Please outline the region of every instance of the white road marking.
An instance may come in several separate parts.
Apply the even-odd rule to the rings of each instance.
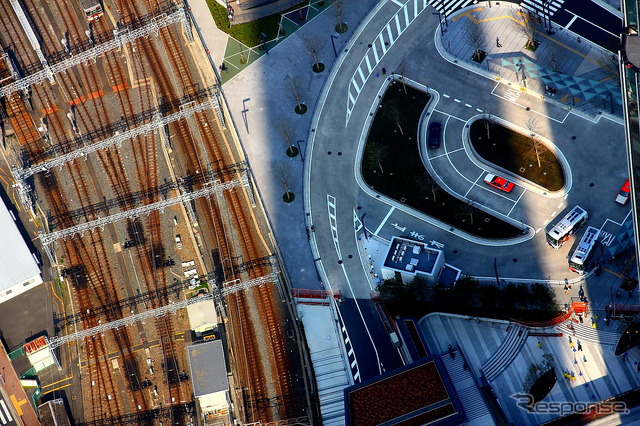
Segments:
[[[393,44],[394,41],[393,36],[390,25],[389,26],[389,22],[386,26],[387,32],[390,42],[390,44]]]
[[[394,20],[395,22],[398,35],[398,36],[403,33],[402,32],[399,20],[397,13],[394,17]]]
[[[578,17],[579,16],[575,15],[573,17],[568,23],[565,27],[567,29],[571,28],[570,27]]]
[[[455,99],[454,97],[454,102],[458,103],[462,102],[458,99]]]
[[[537,228],[539,229],[536,229],[535,233],[537,234],[538,233],[541,231],[541,228]]]
[[[560,209],[563,205],[562,201],[558,206],[557,208]]]
[[[467,104],[465,102],[465,106],[469,108],[473,107],[471,106],[473,105]]]
[[[378,36],[378,40],[380,40],[381,47],[383,52],[383,57],[385,53],[386,55],[387,49],[388,51],[386,44],[385,46],[385,42],[384,37],[382,32],[380,32]]]
[[[511,213],[522,197],[526,191],[527,190],[523,188],[523,191],[507,214],[507,216],[510,216]]]
[[[398,0],[391,0],[392,2],[401,7],[405,6],[404,5],[403,3]]]
[[[557,211],[555,211],[550,215],[553,217],[555,217],[557,213]]]
[[[476,111],[481,113],[484,111],[482,109],[478,108],[476,108]]]
[[[484,175],[484,171],[482,171],[476,180],[472,184],[469,188],[467,192],[464,194],[464,198],[467,198],[467,196],[471,190],[475,187],[479,179]]]
[[[450,114],[440,110],[434,109],[433,111],[444,115],[450,118],[452,118],[461,121],[461,122],[466,123],[467,120],[462,119],[456,116],[454,116]]]
[[[384,218],[381,222],[376,230],[375,229],[374,235],[377,235],[380,231],[388,219],[395,209],[395,206],[392,206]]]
[[[432,160],[455,153],[461,151],[465,149],[464,147],[447,152],[443,153],[433,157],[431,157],[431,161]]]
[[[549,220],[545,220],[543,223],[543,226],[546,226],[549,222]]]
[[[338,260],[342,260],[341,251],[340,251],[338,235],[337,229],[336,208],[336,198],[328,194],[327,195],[328,213],[332,236],[335,248],[338,256]]]
[[[450,98],[450,95],[446,94],[441,95],[445,98]]]
[[[367,66],[368,72],[370,75],[371,73],[373,68],[372,67],[368,56],[369,55],[365,56],[365,61]],[[351,101],[355,103],[355,101],[353,100]]]

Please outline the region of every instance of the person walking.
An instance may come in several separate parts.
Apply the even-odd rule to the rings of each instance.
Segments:
[[[496,37],[496,47],[501,48],[499,47],[503,47],[502,46],[499,40],[499,37]]]
[[[577,349],[578,351],[582,351],[583,350],[582,347],[581,343],[578,339],[577,341]]]
[[[540,349],[542,349],[542,344],[539,340],[537,344]]]

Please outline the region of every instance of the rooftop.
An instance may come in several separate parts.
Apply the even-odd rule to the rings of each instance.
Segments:
[[[189,361],[190,372],[194,389],[194,396],[199,397],[229,389],[223,346],[221,340],[216,340],[187,347],[187,353]]]
[[[407,239],[397,237],[393,237],[390,244],[390,248],[385,259],[384,267],[404,272],[414,273],[421,272],[429,275],[433,275],[433,270],[440,255],[442,255],[441,251],[429,248],[423,243]]]
[[[25,242],[16,225],[12,216],[4,203],[0,202],[0,245],[0,270],[3,272],[0,275],[0,292],[4,291],[17,284],[23,283],[40,274],[40,269]]]
[[[465,417],[461,415],[457,398],[452,396],[454,392],[450,383],[441,373],[444,368],[440,359],[436,357],[430,357],[422,361],[394,371],[387,373],[365,382],[346,389],[345,393],[348,406],[347,415],[347,424],[360,426],[377,425],[382,423],[408,425],[419,424],[459,424]]]

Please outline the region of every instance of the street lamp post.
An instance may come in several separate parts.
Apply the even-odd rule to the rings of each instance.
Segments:
[[[331,34],[331,41],[335,57],[337,58],[337,52],[334,40],[338,39],[338,36]]]

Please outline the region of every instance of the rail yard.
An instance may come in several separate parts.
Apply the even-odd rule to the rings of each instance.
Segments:
[[[198,298],[214,300],[222,319],[233,417],[242,423],[286,422],[290,419],[311,417],[312,396],[301,349],[303,339],[289,308],[288,288],[245,158],[227,114],[214,71],[191,28],[188,8],[181,2],[149,0],[66,1],[0,0],[0,90],[3,153],[12,173],[19,200],[39,229],[39,240],[51,264],[60,275],[62,287],[67,290],[63,311],[53,312],[57,334],[47,338],[62,367],[74,362],[80,374],[74,378],[79,397],[70,405],[79,424],[199,424],[186,351],[189,323],[183,308]]]

